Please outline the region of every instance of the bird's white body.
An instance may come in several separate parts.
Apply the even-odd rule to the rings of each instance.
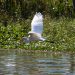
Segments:
[[[42,41],[46,40],[42,37],[43,27],[43,16],[40,12],[35,14],[31,23],[31,31],[28,32],[29,36],[27,39],[30,41],[28,42],[38,40],[40,41]]]

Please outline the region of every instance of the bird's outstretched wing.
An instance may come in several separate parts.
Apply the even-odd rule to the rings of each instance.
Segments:
[[[43,31],[43,16],[40,12],[35,14],[31,23],[31,31],[28,33],[31,34],[33,33],[41,35]]]
[[[40,12],[35,14],[31,23],[31,31],[27,34],[29,34],[29,39],[32,40],[37,40],[44,41],[45,40],[41,35],[43,31],[43,16]]]

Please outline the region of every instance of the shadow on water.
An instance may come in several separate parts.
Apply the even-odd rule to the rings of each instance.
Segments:
[[[45,51],[47,52],[39,51],[33,51],[27,50],[29,51],[23,50],[0,50],[0,75],[75,75],[75,52],[57,52]]]

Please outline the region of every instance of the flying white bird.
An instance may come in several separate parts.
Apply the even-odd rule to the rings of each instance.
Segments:
[[[42,37],[43,27],[43,16],[40,12],[35,14],[31,23],[31,31],[27,33],[30,35],[27,37],[23,37],[23,41],[27,43],[31,42],[32,41],[44,41],[46,40]]]

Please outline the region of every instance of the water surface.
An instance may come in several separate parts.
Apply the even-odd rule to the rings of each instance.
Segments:
[[[75,53],[73,52],[58,52],[44,51],[45,52],[41,51],[35,51],[27,50],[29,51],[25,50],[0,50],[0,75],[75,75]]]

